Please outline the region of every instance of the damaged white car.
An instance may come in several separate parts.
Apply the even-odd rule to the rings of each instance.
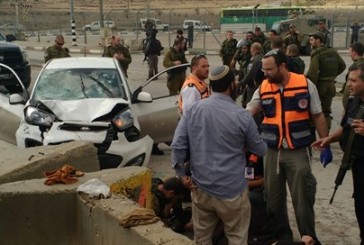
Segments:
[[[150,93],[142,92],[143,88],[149,81],[132,93],[128,83],[117,61],[111,58],[83,57],[74,58],[54,59],[47,63],[40,72],[29,99],[24,108],[24,117],[16,133],[16,142],[19,147],[30,147],[44,145],[53,145],[76,140],[92,141],[97,148],[101,169],[128,166],[146,166],[149,160],[153,143],[171,141],[177,122],[177,113],[176,96],[153,98]],[[145,121],[139,124],[140,120]]]

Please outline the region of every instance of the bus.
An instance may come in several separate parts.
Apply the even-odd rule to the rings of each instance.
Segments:
[[[229,8],[222,8],[221,13],[220,19],[221,31],[224,32],[230,30],[237,32],[242,32],[253,31],[256,26],[258,26],[264,31],[270,30],[274,22],[294,17],[303,14],[309,13],[310,10],[307,10],[306,8],[298,6],[264,6],[257,5],[249,7]]]

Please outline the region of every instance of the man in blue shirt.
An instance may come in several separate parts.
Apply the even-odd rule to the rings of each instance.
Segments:
[[[223,222],[225,233],[230,245],[235,245],[247,244],[248,230],[250,219],[250,204],[247,194],[248,185],[244,176],[246,161],[244,148],[259,156],[263,156],[267,152],[267,147],[260,136],[253,117],[243,108],[235,104],[237,86],[233,72],[226,66],[219,66],[212,71],[210,75],[211,96],[195,103],[184,113],[176,129],[172,145],[172,163],[178,177],[182,179],[183,183],[191,189],[195,241],[199,244],[210,244],[213,231],[219,219]],[[192,177],[185,176],[184,164],[189,151]]]

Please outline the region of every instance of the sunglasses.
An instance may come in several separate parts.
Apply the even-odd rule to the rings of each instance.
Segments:
[[[205,58],[206,60],[206,56],[203,54],[199,54],[195,56],[194,56],[191,61],[191,66],[197,65],[196,64],[200,59]]]

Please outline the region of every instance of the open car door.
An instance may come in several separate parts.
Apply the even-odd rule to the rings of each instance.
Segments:
[[[142,135],[149,135],[154,141],[154,143],[171,142],[179,119],[178,108],[178,99],[179,95],[169,95],[169,91],[166,85],[167,77],[167,71],[180,67],[187,67],[191,65],[188,63],[165,69],[149,79],[133,93],[132,104],[132,109],[139,121]],[[139,103],[137,98],[141,91],[147,92],[152,95],[152,101],[149,103]]]
[[[16,139],[15,134],[18,128],[19,128],[20,122],[23,116],[23,112],[25,101],[29,98],[29,94],[17,75],[11,68],[4,64],[0,63],[0,69],[8,69],[17,79],[23,90],[23,92],[18,94],[14,93],[15,94],[11,94],[4,88],[5,82],[3,85],[0,79],[0,90],[1,88],[0,95],[0,140],[16,145]]]

